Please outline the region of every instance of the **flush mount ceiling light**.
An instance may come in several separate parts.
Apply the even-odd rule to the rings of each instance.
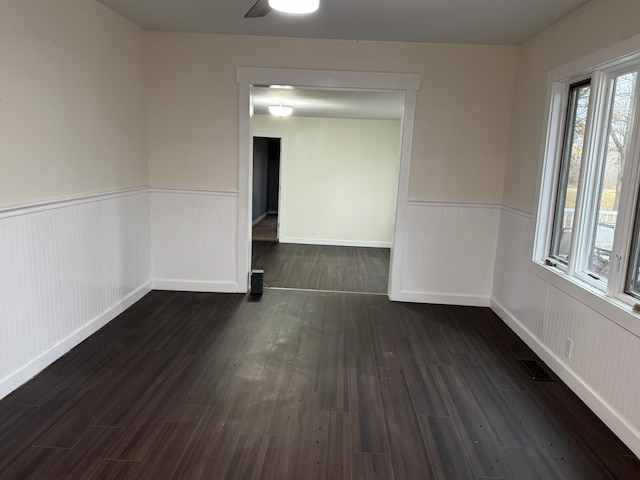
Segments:
[[[285,13],[300,14],[305,14],[315,12],[319,7],[319,0],[269,0],[269,6],[274,9]]]
[[[256,2],[243,17],[248,18],[258,18],[265,17],[272,9],[286,13],[297,14],[306,14],[314,12],[319,8],[319,0],[257,0]]]
[[[269,112],[273,115],[279,117],[286,117],[292,114],[294,108],[290,107],[281,105],[272,105],[268,107]]]

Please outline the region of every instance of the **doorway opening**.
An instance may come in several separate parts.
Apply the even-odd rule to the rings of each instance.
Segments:
[[[343,291],[384,294],[388,291],[388,277],[399,168],[400,119],[403,94],[380,92],[293,88],[285,91],[295,96],[298,106],[293,114],[284,119],[271,115],[259,103],[268,105],[272,89],[258,88],[253,90],[254,168],[253,176],[254,206],[257,194],[264,199],[263,189],[258,183],[264,175],[264,142],[256,136],[281,134],[286,140],[287,159],[281,170],[281,176],[287,180],[281,184],[280,215],[286,218],[286,226],[280,229],[280,246],[258,243],[254,224],[252,270],[264,270],[264,281],[269,287]],[[320,105],[320,99],[334,106],[329,110]]]
[[[263,136],[253,136],[253,172],[252,217],[252,241],[268,242],[277,243],[279,238],[280,173],[281,151],[281,139]]]
[[[239,287],[246,285],[244,292],[248,289],[252,253],[251,242],[251,229],[252,220],[250,212],[252,185],[252,117],[254,109],[252,94],[253,89],[277,85],[289,85],[301,88],[349,91],[386,91],[402,93],[403,100],[400,133],[400,164],[397,174],[397,187],[391,246],[388,263],[387,295],[392,299],[399,293],[402,268],[402,256],[407,208],[408,182],[416,94],[420,81],[420,76],[416,74],[388,74],[360,72],[341,72],[238,67],[237,74],[240,90],[240,153],[238,247],[238,277]]]

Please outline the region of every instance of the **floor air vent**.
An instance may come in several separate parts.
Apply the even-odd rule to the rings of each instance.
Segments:
[[[534,381],[544,381],[553,382],[555,381],[540,364],[540,363],[534,360],[520,360],[520,362],[525,368],[529,373]]]

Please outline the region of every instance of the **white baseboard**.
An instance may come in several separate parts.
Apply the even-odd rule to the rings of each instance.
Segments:
[[[73,332],[61,341],[29,362],[13,373],[0,381],[0,400],[32,378],[44,369],[104,326],[139,300],[152,289],[149,281],[138,288],[102,314],[94,318],[79,329]]]
[[[570,388],[637,456],[640,456],[640,433],[635,429],[610,406],[604,399],[587,384],[552,351],[546,346],[496,300],[492,298],[490,304],[491,309],[545,362],[561,380],[567,384]]]
[[[401,290],[398,295],[390,296],[390,300],[394,301],[418,303],[454,305],[468,306],[487,307],[490,305],[490,297],[471,294],[446,293],[434,292],[424,292]]]
[[[190,280],[152,279],[152,288],[155,290],[180,291],[202,292],[219,293],[246,293],[248,289],[242,289],[238,283],[232,282],[198,281]]]
[[[265,213],[258,217],[254,220],[252,221],[252,225],[255,225],[264,219],[268,214],[268,212],[265,212]]]
[[[338,246],[360,247],[379,248],[391,248],[391,242],[360,241],[325,239],[295,238],[297,237],[284,237],[279,239],[280,243],[304,244],[313,245]]]

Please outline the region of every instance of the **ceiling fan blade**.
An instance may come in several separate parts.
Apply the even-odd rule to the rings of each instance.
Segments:
[[[249,10],[244,16],[244,18],[252,18],[263,17],[271,11],[271,7],[269,5],[268,0],[257,0],[256,2]]]

